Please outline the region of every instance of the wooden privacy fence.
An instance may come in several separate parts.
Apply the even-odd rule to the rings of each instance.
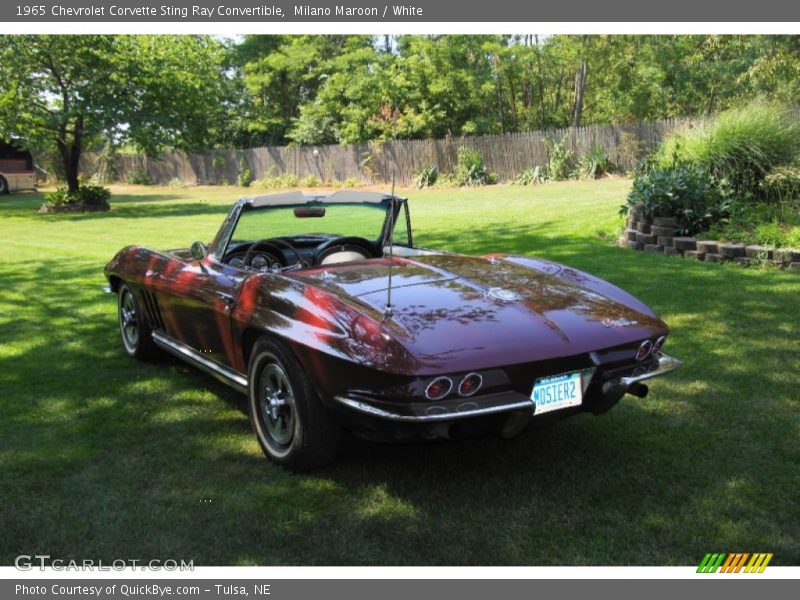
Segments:
[[[114,174],[116,179],[124,181],[137,174],[144,174],[152,183],[167,184],[176,178],[185,184],[234,184],[243,166],[249,167],[255,179],[284,174],[296,175],[300,179],[313,176],[322,181],[343,181],[353,178],[369,183],[390,183],[394,171],[398,185],[410,185],[419,169],[435,164],[441,173],[452,173],[456,168],[458,149],[462,147],[473,148],[481,154],[489,170],[496,173],[500,181],[510,181],[525,170],[548,163],[551,144],[565,139],[565,145],[578,159],[596,147],[602,147],[622,169],[629,170],[648,152],[656,147],[667,135],[696,121],[689,119],[674,118],[659,121],[590,126],[543,131],[428,140],[401,140],[383,143],[372,142],[349,145],[302,146],[281,146],[209,151],[204,154],[169,153],[156,157],[137,155],[116,155],[112,166],[98,154],[85,153],[80,168],[87,173]]]

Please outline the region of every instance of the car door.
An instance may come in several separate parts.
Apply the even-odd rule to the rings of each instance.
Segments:
[[[206,357],[230,367],[234,365],[235,356],[231,326],[231,313],[235,305],[240,287],[247,274],[228,265],[220,263],[210,255],[199,261],[189,258],[178,265],[160,274],[161,278],[158,287],[166,327],[170,335]]]

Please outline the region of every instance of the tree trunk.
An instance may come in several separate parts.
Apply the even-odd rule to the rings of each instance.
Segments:
[[[82,147],[83,116],[77,118],[73,127],[73,133],[71,142],[66,141],[67,136],[64,130],[60,138],[57,142],[57,146],[62,162],[68,190],[71,193],[77,193],[80,187],[79,178],[79,165]]]
[[[553,114],[558,115],[561,111],[561,104],[562,86],[564,79],[564,69],[563,64],[559,70],[559,74],[557,79],[557,83],[555,97],[553,107]],[[560,119],[558,119],[558,125],[560,128],[561,124]]]
[[[505,103],[502,86],[502,77],[498,74],[496,81],[496,88],[497,104],[501,133],[505,133],[506,129],[505,124],[506,120],[505,113]],[[495,53],[494,60],[494,68],[497,73],[499,70],[499,58]]]
[[[545,72],[543,67],[541,54],[542,50],[539,44],[538,34],[535,36],[536,54],[539,76],[539,86],[540,108],[540,127],[543,128],[547,125],[546,120],[546,110],[545,87]]]
[[[508,75],[509,85],[510,104],[512,119],[512,130],[515,132],[519,130],[519,125],[516,102],[516,89],[514,82],[513,74],[509,71]]]
[[[67,184],[68,192],[73,193],[77,192],[79,185],[76,169],[72,169],[71,152],[69,146],[62,140],[57,140],[57,147],[64,171],[65,180]]]
[[[573,114],[572,127],[579,127],[581,122],[583,106],[585,86],[588,68],[587,62],[583,59],[579,68],[576,74],[575,81],[574,103]]]

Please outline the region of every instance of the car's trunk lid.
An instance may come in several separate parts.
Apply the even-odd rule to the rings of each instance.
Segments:
[[[575,283],[504,261],[456,255],[442,254],[395,260],[391,264],[391,313],[385,320],[387,329],[414,354],[441,365],[443,371],[455,365],[463,369],[518,363],[568,356],[632,342],[666,330],[661,321]],[[354,302],[370,307],[373,313],[384,313],[388,302],[389,260],[378,260],[316,270],[298,276]]]

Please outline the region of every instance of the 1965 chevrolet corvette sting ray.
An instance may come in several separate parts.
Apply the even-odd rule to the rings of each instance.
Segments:
[[[369,440],[448,439],[491,431],[511,438],[531,424],[586,411],[597,414],[607,411],[627,393],[642,397],[649,391],[642,382],[681,365],[661,351],[669,329],[646,305],[614,285],[583,272],[534,257],[499,254],[477,257],[415,247],[407,200],[373,192],[340,191],[326,196],[293,192],[243,199],[236,202],[210,245],[196,242],[189,248],[161,252],[134,245],[120,250],[104,270],[111,290],[118,294],[119,327],[125,351],[142,360],[166,350],[248,395],[249,415],[262,450],[274,462],[296,471],[317,467],[333,459],[342,428]]]

